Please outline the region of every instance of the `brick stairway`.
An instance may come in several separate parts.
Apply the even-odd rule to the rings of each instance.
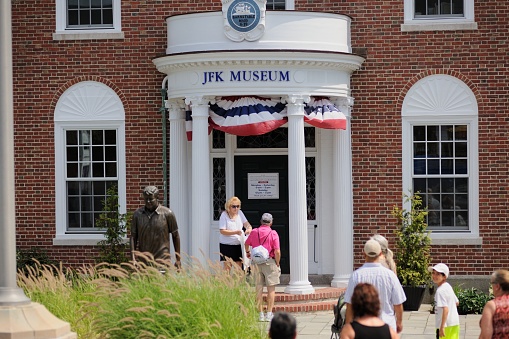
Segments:
[[[345,288],[323,287],[325,288],[316,288],[314,293],[305,295],[300,295],[288,294],[281,292],[276,292],[275,302],[274,311],[299,312],[326,311],[333,311],[333,306],[336,305],[339,296],[344,293]],[[266,299],[266,294],[264,294],[264,302]]]

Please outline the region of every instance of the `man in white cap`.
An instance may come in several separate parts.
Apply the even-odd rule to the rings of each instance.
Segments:
[[[353,311],[351,305],[351,299],[355,286],[360,283],[368,283],[374,285],[378,291],[380,300],[381,312],[381,319],[400,334],[402,330],[403,303],[406,299],[403,289],[395,273],[383,266],[378,261],[382,253],[381,246],[377,241],[370,239],[364,245],[365,264],[353,272],[349,280],[348,286],[344,296],[344,300],[347,304],[346,318],[344,323],[350,323],[353,319]]]

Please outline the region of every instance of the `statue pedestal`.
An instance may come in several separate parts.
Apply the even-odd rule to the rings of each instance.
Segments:
[[[44,339],[48,338],[55,339],[77,339],[77,334],[71,331],[68,323],[59,319],[52,314],[42,305],[38,303],[32,302],[33,303],[22,305],[0,306],[0,339]]]

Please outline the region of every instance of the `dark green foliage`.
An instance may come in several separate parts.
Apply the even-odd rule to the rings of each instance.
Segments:
[[[411,207],[410,211],[394,206],[391,214],[397,219],[396,240],[396,249],[395,258],[397,269],[397,275],[402,285],[414,286],[431,285],[431,276],[428,270],[430,263],[430,259],[431,239],[427,230],[426,217],[428,213],[425,208],[422,208],[422,199],[420,195],[415,194],[411,196],[405,196]]]
[[[130,218],[129,214],[122,214],[119,212],[118,191],[116,186],[112,186],[107,191],[107,197],[103,203],[103,211],[96,223],[97,226],[105,230],[105,237],[106,239],[99,242],[100,250],[99,257],[95,260],[98,262],[104,262],[114,264],[118,264],[129,261],[126,255],[127,245],[125,239],[129,225],[130,227]]]
[[[17,249],[16,254],[17,270],[24,270],[26,266],[34,267],[39,264],[44,265],[54,265],[58,262],[50,259],[46,251],[42,249],[36,247],[32,247],[28,249]]]
[[[493,295],[487,294],[473,287],[468,289],[464,289],[457,287],[454,288],[455,293],[459,300],[458,312],[460,315],[467,314],[481,314],[485,305],[489,300],[493,299]]]

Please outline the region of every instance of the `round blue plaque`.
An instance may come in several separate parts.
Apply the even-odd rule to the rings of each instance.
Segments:
[[[239,32],[248,32],[254,29],[258,24],[260,20],[260,9],[258,5],[255,1],[251,0],[234,0],[228,9],[227,16],[228,22],[232,28]]]

